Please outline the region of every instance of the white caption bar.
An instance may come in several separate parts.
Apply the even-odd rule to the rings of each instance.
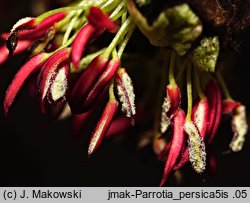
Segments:
[[[45,203],[54,202],[103,202],[136,202],[140,203],[149,202],[162,202],[166,203],[166,201],[171,202],[223,202],[227,203],[231,200],[234,202],[250,202],[250,187],[40,187],[0,187],[0,202],[39,202],[47,202]]]

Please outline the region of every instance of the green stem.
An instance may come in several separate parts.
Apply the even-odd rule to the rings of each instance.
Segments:
[[[69,24],[67,29],[64,35],[62,44],[64,44],[68,41],[70,34],[73,29],[74,25],[76,22],[78,18],[78,16],[75,16],[70,22],[70,24]]]
[[[116,8],[111,14],[109,17],[113,20],[115,20],[113,18],[121,11],[125,4],[124,0],[123,2],[122,0],[120,3]]]
[[[112,52],[112,59],[119,59],[118,54],[116,49],[115,48]]]
[[[176,79],[177,82],[181,80],[181,78],[183,75],[184,70],[186,69],[187,63],[187,59],[184,59],[183,64],[180,65],[179,70],[177,74]]]
[[[60,29],[62,27],[67,24],[68,24],[68,23],[73,16],[74,16],[76,12],[79,12],[81,15],[82,10],[78,11],[75,10],[71,11],[70,11],[68,15],[62,20],[56,24],[56,27]],[[83,10],[86,10],[87,9],[87,5],[90,6],[91,4],[85,0],[77,4],[72,4],[72,7],[81,6],[86,6],[86,9]],[[92,2],[91,2],[92,4],[94,3]]]
[[[175,51],[171,51],[170,63],[169,72],[169,82],[171,86],[176,86],[175,78],[174,75],[174,71],[175,61],[176,55]]]
[[[48,11],[44,13],[37,17],[36,18],[36,23],[38,24],[46,18],[54,14],[61,12],[67,12],[81,10],[85,10],[86,8],[86,6],[79,6],[75,7],[64,7]]]
[[[119,5],[121,1],[124,1],[122,0],[108,0],[101,8],[104,12],[108,12],[114,9]]]
[[[130,16],[121,27],[114,38],[113,39],[109,46],[106,50],[104,54],[105,57],[108,58],[109,58],[110,54],[120,41],[125,35],[129,30],[130,28],[130,24],[131,26],[132,20]]]
[[[109,88],[109,100],[116,100],[114,92],[114,80],[113,80],[110,85]]]
[[[218,72],[216,72],[216,75],[220,85],[222,89],[222,91],[226,100],[233,100],[231,96],[224,80],[221,76],[222,75]]]
[[[112,20],[115,21],[119,19],[127,10],[127,8],[125,7],[123,7],[122,10],[119,11],[116,15],[111,17]]]
[[[187,64],[187,98],[188,102],[187,113],[186,119],[187,121],[191,121],[192,107],[192,85],[191,70],[191,64],[189,61]]]
[[[60,50],[69,46],[74,40],[77,34],[76,32],[66,43],[62,45],[57,49],[55,51],[51,52],[51,55]]]
[[[126,21],[127,17],[127,11],[123,13],[122,17],[121,21],[122,19],[122,24]]]
[[[206,98],[205,97],[205,96],[201,88],[200,80],[197,68],[195,67],[194,66],[194,71],[195,75],[194,73],[195,78],[194,76],[195,88],[196,90],[200,99]]]
[[[93,53],[89,54],[82,58],[81,62],[80,60],[80,66],[79,64],[80,70],[80,71],[84,70],[89,64],[93,59],[105,51],[106,48],[104,48],[102,49],[97,51]],[[75,67],[74,69],[73,67],[71,70],[71,73],[75,73],[76,71]]]
[[[127,45],[127,44],[129,41],[133,33],[135,26],[136,25],[132,25],[131,28],[125,37],[125,38],[121,44],[118,51],[118,56],[120,59],[122,55]]]

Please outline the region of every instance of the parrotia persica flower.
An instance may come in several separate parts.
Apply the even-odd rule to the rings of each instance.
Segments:
[[[231,141],[227,146],[233,153],[242,150],[248,129],[247,118],[247,107],[239,101],[235,101],[229,93],[223,77],[223,71],[227,71],[226,67],[221,67],[220,55],[226,48],[220,34],[216,32],[208,32],[202,28],[207,27],[207,21],[203,21],[202,14],[193,9],[196,4],[189,1],[182,1],[174,4],[170,1],[109,0],[80,0],[68,6],[48,11],[37,17],[26,17],[19,20],[13,25],[12,29],[0,35],[0,66],[13,59],[18,54],[25,53],[26,57],[23,64],[17,71],[7,89],[3,101],[4,113],[7,118],[18,96],[27,83],[36,91],[31,91],[36,99],[42,113],[50,119],[54,111],[53,119],[59,120],[71,117],[72,138],[77,140],[79,136],[86,133],[90,122],[95,124],[88,138],[88,146],[85,151],[89,158],[102,147],[102,143],[119,135],[123,135],[136,129],[139,149],[150,145],[158,161],[162,162],[162,178],[159,182],[161,187],[168,183],[168,177],[189,162],[195,172],[201,174],[210,169],[214,175],[218,163],[212,147],[220,137],[218,131],[224,117],[231,119],[231,134],[227,135]],[[153,14],[149,12],[149,7],[158,12]],[[31,83],[29,78],[35,78],[35,82]],[[137,33],[133,34],[136,28]]]

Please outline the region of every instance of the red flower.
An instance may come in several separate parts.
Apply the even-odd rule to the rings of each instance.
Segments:
[[[222,114],[228,114],[233,113],[234,110],[241,105],[241,103],[233,100],[229,100],[229,99],[227,100],[223,100],[222,103]]]
[[[74,67],[78,72],[79,70],[79,63],[89,42],[97,35],[100,35],[105,29],[111,32],[115,32],[118,30],[118,26],[106,15],[98,8],[96,7],[90,7],[90,12],[87,18],[88,18],[89,23],[82,27],[80,31],[78,33],[72,45],[72,51],[70,57]]]
[[[100,146],[107,132],[116,113],[118,108],[118,103],[116,100],[112,99],[107,103],[105,108],[102,114],[100,119],[97,124],[92,134],[89,144],[88,150],[88,154],[89,156],[95,152]]]
[[[181,93],[179,87],[176,85],[168,85],[166,88],[166,96],[164,100],[164,102],[162,106],[162,110],[161,125],[161,133],[164,134],[167,130],[171,122],[171,121],[175,115],[177,113],[181,103]]]
[[[23,40],[35,40],[40,38],[44,36],[50,27],[54,26],[54,24],[63,19],[67,14],[67,12],[59,12],[57,13],[52,15],[46,18],[41,21],[40,20],[39,18],[29,18],[31,17],[24,18],[18,21],[13,27],[9,35],[6,40],[6,45],[9,51],[9,55],[12,55],[14,52],[18,43],[18,38],[22,39]]]
[[[220,123],[222,111],[222,97],[221,92],[219,86],[216,81],[213,81],[209,83],[206,90],[206,93],[208,100],[210,112],[209,121],[207,129],[207,134],[206,139],[209,146],[212,142],[218,129]]]
[[[42,112],[44,113],[46,112],[45,105],[45,100],[49,101],[53,102],[53,103],[65,98],[67,86],[68,77],[69,73],[69,58],[70,48],[65,48],[63,49],[58,51],[49,58],[42,67],[37,79],[37,92]]]
[[[171,146],[168,155],[165,165],[163,176],[161,181],[160,186],[164,186],[163,185],[166,181],[176,162],[181,152],[182,147],[184,142],[185,134],[184,129],[185,115],[184,111],[180,109],[181,110],[178,110],[173,122],[173,137],[171,142]]]
[[[83,113],[81,106],[84,100],[88,95],[91,90],[94,86],[105,69],[108,62],[108,59],[104,58],[101,54],[93,60],[81,74],[81,75],[72,89],[69,94],[69,99],[68,97],[69,104],[73,113]]]
[[[31,46],[32,42],[28,40],[20,40],[13,54],[14,55],[16,55],[23,52],[29,48]],[[9,54],[9,50],[7,48],[5,44],[1,44],[0,47],[0,66],[5,63],[8,59]]]
[[[192,120],[195,126],[199,132],[201,139],[204,139],[206,135],[208,123],[209,110],[208,101],[206,97],[200,100],[201,101],[196,102],[192,109]],[[176,164],[174,168],[174,170],[178,170],[188,162],[190,157],[189,156],[189,148],[190,147],[186,146],[182,156],[180,160]]]
[[[34,56],[25,63],[19,70],[16,74],[14,78],[8,88],[6,92],[5,98],[4,101],[4,111],[5,115],[7,115],[11,106],[12,106],[17,96],[24,84],[30,76],[34,73],[40,68],[47,58],[48,58],[49,54],[45,53],[41,53],[39,54]]]

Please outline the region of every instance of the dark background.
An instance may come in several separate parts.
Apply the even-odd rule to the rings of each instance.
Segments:
[[[85,156],[86,145],[85,138],[80,138],[77,142],[73,142],[70,132],[70,119],[49,124],[44,116],[41,115],[35,99],[30,97],[26,87],[22,93],[10,115],[6,120],[3,116],[2,104],[0,108],[0,185],[3,186],[158,186],[162,175],[163,165],[156,160],[150,147],[141,151],[135,150],[135,143],[138,135],[136,130],[132,132],[126,137],[107,140],[99,151],[93,156],[91,160],[87,160]],[[218,135],[212,148],[218,160],[217,172],[213,174],[208,173],[202,176],[198,175],[191,169],[190,165],[185,166],[181,171],[183,174],[183,181],[177,185],[172,175],[168,185],[175,186],[250,186],[250,168],[249,164],[250,158],[250,148],[249,135],[248,133],[246,143],[242,152],[231,154],[222,155],[223,147],[227,141],[226,137],[230,132],[230,120],[223,119]],[[249,36],[250,32],[248,29],[244,34],[241,43],[241,52],[233,59],[230,74],[227,74],[226,79],[231,90],[233,96],[244,103],[249,110],[250,104],[250,88],[249,77],[250,59],[250,41]],[[35,6],[40,1],[27,1],[22,0],[18,1],[12,0],[5,1],[1,0],[0,15],[0,32],[8,31],[18,18],[32,15],[36,15],[31,5]],[[7,62],[4,66],[0,67],[0,103],[2,103],[4,94],[14,74],[22,62],[23,56],[21,55]],[[52,8],[57,4],[55,3],[49,7]],[[39,13],[39,9],[35,12]]]

